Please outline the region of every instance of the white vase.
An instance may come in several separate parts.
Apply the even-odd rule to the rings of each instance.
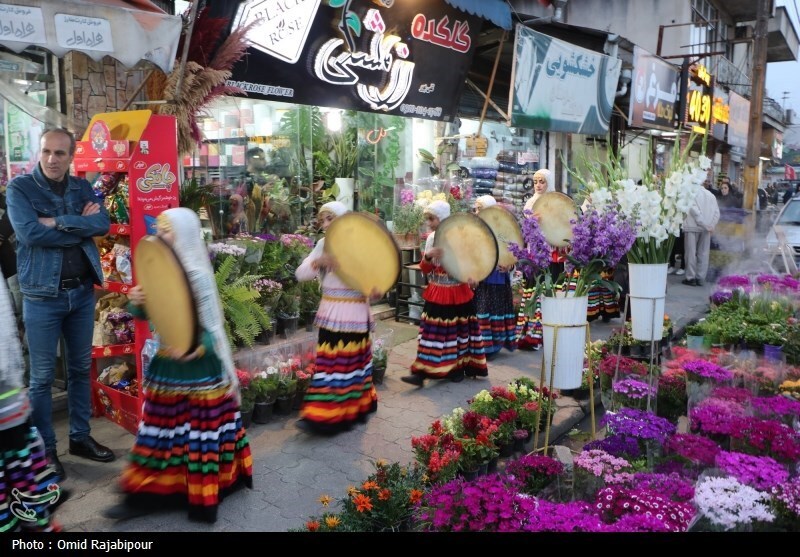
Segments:
[[[351,212],[354,208],[354,191],[355,179],[351,178],[335,178],[335,182],[339,190],[336,200],[342,202]]]
[[[661,340],[663,333],[663,326],[668,264],[637,264],[629,263],[629,290],[633,339],[641,341]]]
[[[586,338],[586,323],[588,303],[588,295],[579,297],[541,297],[541,306],[543,333],[543,345],[545,368],[545,380],[549,384],[552,361],[555,356],[553,387],[560,389],[575,389],[581,386]],[[556,334],[558,338],[555,354],[553,350]]]

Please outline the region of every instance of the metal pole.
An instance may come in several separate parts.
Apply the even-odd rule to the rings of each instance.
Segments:
[[[497,70],[506,38],[507,34],[507,30],[504,30],[499,44],[497,53],[490,79],[479,122],[479,127],[475,137],[479,137],[481,133],[482,127],[486,114],[494,83]]]
[[[770,10],[771,0],[757,0],[757,18],[754,33],[754,45],[752,83],[750,105],[750,117],[744,175],[745,185],[743,209],[754,210],[760,178],[759,166],[759,159],[761,147],[763,106],[766,71],[768,18]]]

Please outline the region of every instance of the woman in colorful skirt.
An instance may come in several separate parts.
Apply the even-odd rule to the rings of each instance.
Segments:
[[[401,381],[422,387],[426,379],[449,379],[455,382],[463,381],[464,377],[488,376],[484,344],[476,314],[474,295],[471,285],[459,282],[453,278],[440,266],[439,261],[443,254],[442,248],[433,246],[436,228],[450,215],[450,205],[444,201],[434,201],[424,211],[431,234],[428,236],[420,268],[427,275],[428,283],[423,295],[425,302],[420,320],[417,356],[411,367],[411,374],[401,377]]]
[[[377,411],[377,393],[372,380],[372,351],[370,333],[372,322],[369,302],[361,293],[346,286],[335,273],[336,261],[332,256],[325,254],[323,237],[295,272],[298,281],[314,280],[321,276],[322,298],[314,322],[319,328],[315,373],[305,395],[297,427],[310,433],[331,434],[350,429],[356,422],[365,422],[369,414]],[[346,205],[335,201],[324,204],[320,209],[318,217],[321,228],[325,231],[335,219],[347,212]]]
[[[186,274],[197,309],[200,332],[198,349],[186,356],[173,347],[162,346],[145,371],[143,383],[144,404],[136,440],[129,457],[130,461],[123,473],[121,487],[126,495],[122,503],[107,510],[104,515],[110,518],[122,519],[172,508],[187,508],[190,520],[212,523],[216,521],[218,506],[225,495],[243,486],[252,487],[252,455],[240,414],[238,383],[230,346],[224,327],[225,320],[207,250],[196,213],[186,208],[167,209],[157,219],[157,235],[173,249]],[[137,317],[146,318],[143,307],[147,294],[138,286],[129,291],[131,312]]]
[[[0,275],[0,360],[0,533],[17,532],[38,532],[61,531],[60,527],[50,516],[56,504],[62,502],[66,495],[58,486],[60,479],[46,460],[44,443],[38,431],[31,423],[28,395],[23,383],[24,363],[10,296],[5,280]]]
[[[512,352],[516,347],[516,318],[509,269],[499,265],[487,278],[480,282],[475,291],[475,305],[487,359],[492,358],[504,347]],[[477,214],[483,209],[496,205],[496,199],[490,195],[485,195],[477,198],[474,203],[473,211]]]
[[[587,321],[591,322],[599,318],[604,322],[608,322],[613,318],[620,317],[619,297],[617,293],[597,283],[590,288],[588,296]],[[601,271],[601,279],[608,281],[614,281],[615,272],[613,268],[606,268]],[[585,213],[591,209],[591,197],[587,196],[580,209]]]

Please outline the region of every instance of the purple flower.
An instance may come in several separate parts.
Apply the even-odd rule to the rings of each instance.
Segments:
[[[754,456],[742,453],[721,451],[716,458],[716,466],[737,479],[742,483],[759,490],[767,490],[787,480],[789,476],[787,469],[770,457],[762,456]]]
[[[739,427],[739,423],[746,413],[745,408],[739,403],[733,401],[711,398],[703,401],[696,407],[690,411],[690,427],[692,431],[699,431],[706,434],[714,434],[729,435]]]
[[[774,487],[770,490],[779,512],[783,514],[793,515],[795,521],[800,515],[800,476],[792,479],[780,485]]]
[[[743,417],[735,424],[736,426],[731,432],[732,437],[743,441],[745,450],[758,454],[767,455],[781,462],[796,462],[800,457],[800,437],[791,427],[774,420],[764,420],[752,417]]]
[[[529,494],[534,495],[547,485],[556,477],[564,472],[564,467],[562,463],[554,458],[542,455],[536,455],[530,454],[510,462],[506,468],[507,477],[522,491]]]
[[[414,203],[415,197],[413,190],[409,189],[403,189],[400,194],[400,200],[402,205],[409,205]]]
[[[710,296],[710,300],[712,304],[717,305],[721,305],[730,301],[733,296],[732,292],[728,291],[716,291]]]
[[[637,440],[634,438],[621,435],[611,435],[602,439],[589,442],[584,445],[583,450],[585,451],[597,449],[608,453],[612,455],[630,460],[638,458],[641,454],[641,449]]]
[[[657,493],[674,501],[689,502],[693,499],[695,491],[693,482],[677,473],[638,473],[633,477],[638,487]]]
[[[733,373],[728,370],[708,361],[702,360],[693,360],[683,364],[683,369],[689,374],[688,378],[698,380],[709,380],[717,382],[729,381],[733,379]]]
[[[677,532],[686,531],[695,511],[692,504],[670,500],[655,492],[641,488],[628,489],[620,486],[612,486],[601,489],[597,494],[595,506],[607,522],[613,522],[622,517],[629,514],[638,514],[652,516],[665,525],[668,531]]]
[[[566,503],[555,503],[541,499],[537,501],[534,511],[523,526],[522,530],[528,532],[601,532],[608,530],[606,526],[588,503],[581,501],[577,501]]]
[[[800,401],[796,401],[784,396],[779,395],[770,397],[755,397],[751,399],[751,404],[756,411],[760,414],[767,417],[773,416],[800,416]]]
[[[513,243],[509,243],[509,249],[520,262],[526,277],[530,280],[544,271],[549,268],[552,249],[547,242],[539,226],[538,221],[530,212],[526,212],[525,217],[522,222],[522,234],[525,241],[525,247],[523,248]]]
[[[711,397],[719,399],[733,401],[741,404],[751,400],[753,397],[752,393],[746,389],[738,387],[716,387],[711,392]]]
[[[750,278],[746,275],[727,275],[729,276],[724,276],[719,279],[718,284],[720,287],[735,288],[739,287],[745,289],[751,285]]]
[[[260,234],[256,234],[255,237],[265,241],[268,242],[274,242],[278,241],[278,237],[274,235],[267,233],[264,233]]]
[[[613,268],[630,249],[636,238],[636,232],[632,224],[612,210],[601,214],[594,209],[590,209],[579,218],[573,225],[573,238],[571,244],[570,258],[581,267],[586,267],[597,260],[602,260],[604,266]]]
[[[665,452],[668,454],[675,454],[695,464],[706,466],[710,466],[714,464],[716,457],[720,451],[720,447],[708,438],[692,434],[675,434],[668,439],[665,445]]]
[[[628,408],[622,408],[615,414],[607,413],[601,421],[601,425],[606,425],[610,431],[615,434],[629,436],[643,441],[652,440],[663,444],[667,437],[675,432],[676,426],[666,419],[657,416],[651,412]]]
[[[624,395],[629,398],[638,400],[647,398],[649,394],[653,398],[656,394],[656,388],[649,385],[645,382],[636,379],[630,378],[614,383],[612,387],[613,392]]]

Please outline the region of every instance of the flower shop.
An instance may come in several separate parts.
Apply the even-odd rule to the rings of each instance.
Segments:
[[[526,245],[514,248],[529,283],[538,294],[529,301],[529,313],[539,312],[545,333],[540,377],[520,377],[508,384],[477,392],[459,407],[430,424],[426,433],[410,439],[415,459],[406,464],[377,461],[370,477],[335,500],[328,495],[321,496],[322,511],[297,529],[303,531],[576,532],[797,531],[800,526],[800,326],[800,284],[794,277],[759,274],[721,276],[711,294],[709,315],[677,332],[664,312],[668,256],[696,192],[705,178],[709,161],[677,147],[667,176],[636,185],[612,159],[601,175],[585,181],[592,206],[572,222],[573,244],[560,278],[550,275],[549,248],[535,219],[525,219],[523,229]],[[603,341],[588,342],[585,305],[589,290],[601,280],[601,269],[616,265],[622,256],[628,257],[631,320]],[[584,387],[598,397],[604,409],[602,419],[592,421],[591,440],[552,445],[549,432],[559,393]],[[580,319],[558,321],[566,304],[579,305]],[[418,203],[407,193],[405,206]],[[561,347],[573,352],[562,356]]]

